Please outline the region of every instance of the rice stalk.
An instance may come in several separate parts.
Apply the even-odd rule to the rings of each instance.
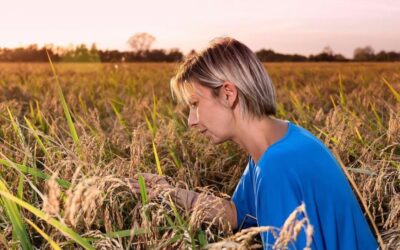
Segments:
[[[12,200],[7,199],[6,197],[2,197],[1,201],[1,205],[3,205],[10,220],[12,225],[13,231],[13,233],[19,241],[23,249],[33,249],[32,246],[29,236],[29,235],[26,230],[25,223],[24,225],[21,213],[18,208],[16,203]],[[7,187],[5,180],[0,177],[0,194],[2,194],[11,195],[11,194]]]
[[[400,102],[400,95],[388,81],[384,78],[383,77],[383,81],[385,84],[389,89],[397,101],[398,102]]]
[[[36,168],[29,167],[25,165],[16,163],[13,162],[8,159],[0,159],[0,165],[2,165],[10,168],[14,168],[23,173],[32,175],[32,176],[40,178],[44,180],[48,180],[52,177],[51,176]],[[63,179],[59,178],[58,177],[57,182],[57,183],[64,188],[69,188],[71,184],[67,181]]]
[[[25,116],[24,118],[26,123],[30,130],[32,134],[36,140],[39,146],[42,150],[46,157],[48,154],[48,153],[47,149],[44,144],[42,140],[40,138],[38,134],[33,126],[30,122]]]
[[[345,107],[346,106],[346,102],[343,86],[342,76],[343,75],[339,74],[339,89],[340,103],[342,107]]]
[[[49,235],[48,235],[35,224],[30,220],[26,218],[25,219],[28,223],[30,225],[47,241],[54,250],[61,250],[60,246],[58,246],[56,242],[53,241]]]
[[[63,224],[59,221],[51,217],[40,210],[34,207],[30,204],[18,198],[7,192],[1,191],[0,190],[0,194],[2,197],[14,202],[32,213],[54,227],[61,232],[66,236],[70,238],[85,249],[94,249],[88,242],[85,238],[83,238],[78,234],[68,227]]]
[[[156,146],[154,141],[153,139],[152,144],[154,157],[156,162],[156,166],[158,175],[162,176],[163,174],[162,168],[160,162]]]
[[[58,92],[59,98],[64,111],[65,116],[69,127],[71,136],[75,144],[79,145],[80,143],[78,135],[73,121],[70,112],[66,101],[60,84],[53,64],[49,54],[47,50],[46,51],[53,75],[56,81]]]

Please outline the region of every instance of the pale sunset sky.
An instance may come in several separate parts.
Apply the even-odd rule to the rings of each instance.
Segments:
[[[347,57],[352,57],[355,47],[370,45],[378,52],[384,50],[400,51],[400,0],[338,0],[334,1],[318,0],[263,0],[241,0],[179,0],[157,1],[115,0],[111,1],[73,0],[66,1],[48,0],[23,1],[19,0],[1,0],[0,5],[0,47],[13,47],[24,46],[35,43],[41,46],[50,43],[61,46],[97,43],[97,48],[127,50],[128,46],[126,42],[131,35],[140,32],[148,32],[157,38],[152,48],[177,48],[186,53],[191,49],[200,49],[206,45],[208,41],[217,36],[231,36],[245,43],[253,50],[264,48],[283,53],[318,54],[325,46],[329,46],[337,53],[341,53]]]

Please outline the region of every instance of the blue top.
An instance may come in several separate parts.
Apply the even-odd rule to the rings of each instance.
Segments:
[[[314,231],[311,249],[378,249],[377,242],[366,220],[355,196],[340,166],[332,154],[324,144],[311,133],[305,129],[288,121],[288,131],[284,137],[268,147],[256,164],[251,157],[247,166],[237,186],[232,198],[237,210],[237,222],[239,227],[243,222],[243,228],[254,226],[273,226],[280,229],[291,212],[304,202],[307,214]],[[303,229],[296,241],[289,245],[289,249],[303,249],[306,245],[306,237]],[[274,244],[275,240],[271,233],[261,233],[264,249],[269,249]],[[255,220],[246,214],[256,218]]]

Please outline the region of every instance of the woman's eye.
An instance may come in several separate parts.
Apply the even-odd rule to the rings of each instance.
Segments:
[[[195,108],[197,106],[197,102],[191,102],[190,105],[191,108]]]

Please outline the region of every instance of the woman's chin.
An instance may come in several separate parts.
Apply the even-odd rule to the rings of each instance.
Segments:
[[[222,143],[226,141],[226,139],[216,137],[212,135],[209,137],[213,144],[217,145]]]

